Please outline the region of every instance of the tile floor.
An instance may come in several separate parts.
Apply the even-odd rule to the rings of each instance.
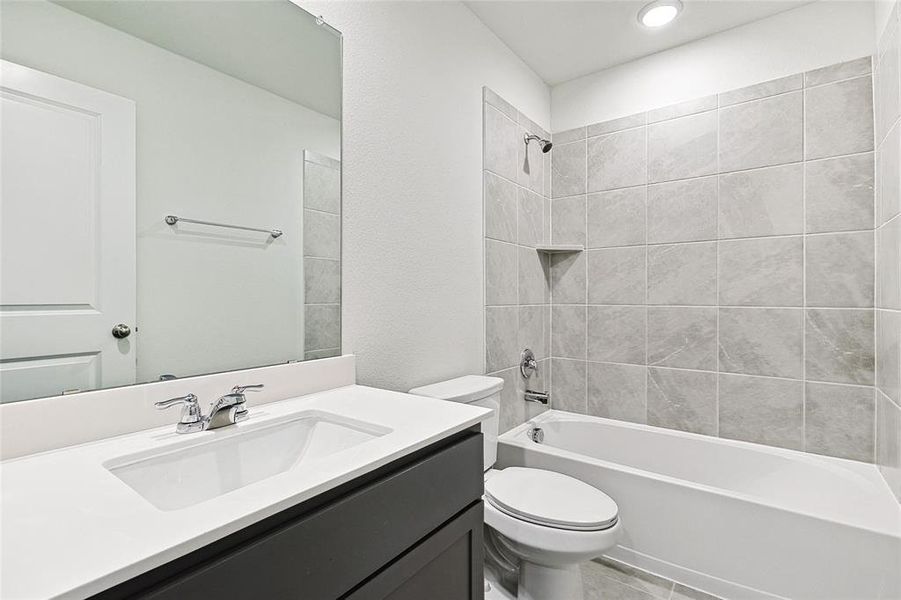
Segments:
[[[662,577],[648,573],[606,558],[602,558],[582,564],[582,571],[585,600],[720,600],[716,597],[682,585]]]

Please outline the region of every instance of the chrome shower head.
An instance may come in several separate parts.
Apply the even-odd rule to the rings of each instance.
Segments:
[[[527,146],[531,141],[537,141],[540,149],[543,153],[547,153],[551,150],[553,145],[550,141],[533,134],[525,134],[524,139]]]

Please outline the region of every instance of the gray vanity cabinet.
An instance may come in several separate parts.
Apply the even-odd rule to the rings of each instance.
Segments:
[[[98,600],[137,598],[144,600],[176,600],[199,599],[222,600],[294,599],[301,600],[482,600],[484,595],[482,569],[482,436],[468,430],[444,440],[227,537],[95,596]]]

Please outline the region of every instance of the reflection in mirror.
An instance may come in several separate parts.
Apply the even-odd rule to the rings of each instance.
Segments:
[[[179,1],[86,1],[2,0],[2,82],[2,198],[0,202],[0,401],[5,402],[340,354],[340,205],[341,35],[287,0],[185,2]]]

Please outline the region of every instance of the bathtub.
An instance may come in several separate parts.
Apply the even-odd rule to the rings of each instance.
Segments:
[[[578,478],[600,488],[618,503],[623,530],[622,542],[607,556],[727,599],[789,598],[817,600],[840,599],[901,599],[901,509],[874,465],[553,410],[499,437],[498,467],[525,466],[558,471]],[[526,433],[533,426],[541,427],[545,435],[542,443],[533,442]]]

